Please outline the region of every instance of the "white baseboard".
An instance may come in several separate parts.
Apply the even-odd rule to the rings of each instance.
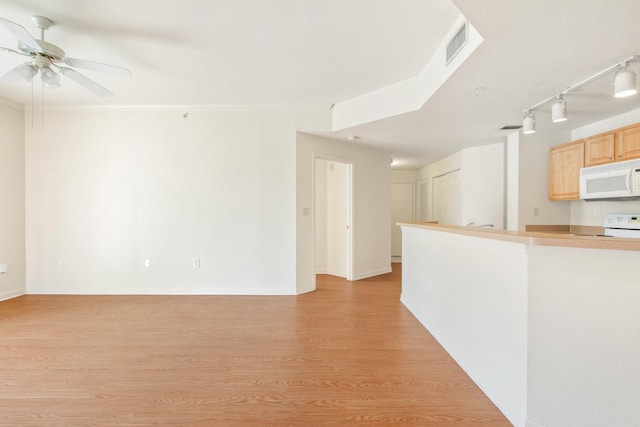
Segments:
[[[385,274],[392,272],[392,270],[390,266],[382,269],[367,272],[358,274],[354,276],[353,280],[359,280],[380,275]]]
[[[18,289],[16,290],[9,291],[1,293],[0,294],[0,301],[11,299],[20,296],[27,294],[25,289]]]
[[[337,271],[329,269],[327,269],[324,274],[344,278],[348,277],[347,276],[346,272],[342,271]]]
[[[308,287],[306,288],[300,289],[296,291],[296,295],[299,295],[307,293],[314,292],[316,289],[312,287]]]

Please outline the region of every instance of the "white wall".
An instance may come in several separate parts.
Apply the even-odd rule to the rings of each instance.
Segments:
[[[640,252],[522,244],[414,227],[403,227],[403,272],[401,300],[503,412],[514,425],[532,427],[634,427],[640,425],[640,371],[637,364],[640,351],[640,285]]]
[[[431,164],[426,166],[418,171],[418,176],[419,180],[422,180],[445,174],[458,169],[462,168],[462,150]]]
[[[418,175],[418,171],[416,170],[391,169],[390,174],[391,179],[391,183],[415,183],[417,179]]]
[[[638,358],[640,351],[640,288],[638,280],[640,276],[640,252],[533,246],[529,250],[528,322],[529,326],[528,379],[528,427],[599,427],[604,426],[635,427],[640,425],[640,372]]]
[[[469,148],[462,150],[461,191],[461,225],[472,223],[479,225],[491,224],[500,229],[504,229],[504,162],[504,143],[498,143],[482,146]]]
[[[24,193],[25,185],[24,177],[25,171],[24,152],[24,114],[20,106],[7,103],[0,102],[0,127],[2,134],[0,141],[0,264],[7,264],[7,273],[0,273],[0,300],[11,298],[25,293],[25,197]]]
[[[27,289],[29,293],[143,294],[296,294],[296,194],[295,143],[297,129],[327,129],[330,124],[328,113],[315,109],[188,109],[87,109],[60,109],[45,110],[45,129],[38,124],[26,128]],[[192,267],[192,258],[200,258],[201,268]],[[145,258],[152,260],[149,269],[142,266]],[[59,258],[65,258],[67,267],[60,267]]]
[[[327,174],[328,162],[324,159],[316,159],[315,172],[315,239],[315,274],[327,274]]]
[[[391,169],[391,184],[396,183],[400,184],[405,183],[413,183],[414,185],[415,198],[414,203],[414,217],[419,219],[419,195],[418,191],[419,187],[418,178],[418,170],[405,170]]]
[[[417,217],[423,220],[428,220],[430,221],[435,219],[434,204],[433,178],[462,168],[462,152],[460,151],[445,158],[421,168],[418,172],[418,205],[418,213]],[[428,201],[429,211],[426,216],[421,212],[423,203],[420,199],[420,186],[424,180],[428,180],[427,184],[429,187]]]
[[[571,141],[569,131],[548,130],[526,135],[519,133],[519,158],[518,171],[519,169],[518,213],[517,226],[514,230],[524,230],[526,225],[547,224],[545,225],[570,224],[571,201],[550,201],[548,197],[549,167],[549,148]],[[538,209],[538,215],[534,216],[534,208]],[[511,222],[512,226],[516,226],[515,222]]]
[[[391,256],[401,256],[402,247],[401,243],[402,239],[402,229],[396,224],[400,221],[406,221],[408,218],[412,220],[419,220],[419,203],[420,203],[418,179],[418,170],[405,170],[391,169],[391,209],[392,213],[391,218]],[[411,201],[413,208],[411,213],[411,217],[400,217],[400,212],[406,212],[405,208],[408,204],[408,200],[402,195],[409,191],[409,186],[412,187],[413,197]]]
[[[571,224],[595,226],[603,226],[604,216],[608,213],[640,213],[640,201],[624,202],[586,202],[581,200],[571,202]],[[630,112],[616,116],[579,128],[573,130],[571,136],[571,140],[576,140],[611,130],[640,122],[640,108]]]
[[[520,157],[519,150],[519,144],[520,136],[519,132],[513,132],[507,136],[506,179],[506,184],[507,188],[505,205],[506,219],[507,225],[506,229],[511,230],[518,230],[519,208],[519,194],[520,190],[519,183],[520,179],[519,172],[519,161]],[[525,190],[522,194],[526,195]]]
[[[461,191],[460,210],[459,214],[460,218],[459,225],[466,225],[472,222],[477,225],[492,224],[497,228],[503,228],[504,218],[504,177],[505,173],[504,146],[503,142],[482,146],[467,148],[418,170],[418,183],[429,178],[433,184],[433,178],[460,169]],[[429,194],[431,207],[433,207],[433,190]]]
[[[411,227],[403,227],[403,272],[401,301],[428,330],[509,419],[515,426],[524,426],[527,405],[527,297],[526,254],[523,245]]]
[[[353,274],[355,280],[386,273],[391,271],[390,258],[390,196],[389,185],[390,181],[389,152],[362,147],[356,144],[332,140],[308,134],[300,133],[297,140],[297,180],[297,256],[298,292],[307,292],[315,289],[314,259],[313,253],[314,235],[313,200],[313,166],[316,157],[325,158],[333,158],[338,161],[353,162],[353,236]]]

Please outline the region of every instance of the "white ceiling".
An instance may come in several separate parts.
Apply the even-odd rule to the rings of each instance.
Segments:
[[[523,110],[629,56],[640,53],[640,2],[636,0],[535,0],[326,0],[90,0],[0,0],[0,15],[27,28],[38,39],[39,33],[29,16],[42,14],[57,22],[46,34],[46,40],[62,47],[69,56],[128,67],[135,77],[128,79],[88,71],[83,73],[116,93],[106,101],[67,81],[63,88],[45,91],[46,104],[180,105],[312,105],[329,106],[415,76],[423,69],[461,11],[481,34],[485,41],[437,92],[417,111],[329,134],[339,139],[355,133],[361,137],[356,143],[386,148],[397,158],[412,159],[406,167],[416,167],[470,146],[502,141],[507,133],[497,129],[504,124],[520,124]],[[640,97],[612,101],[607,77],[567,96],[569,121],[553,127],[569,129],[640,107]],[[25,105],[31,104],[31,84],[0,84],[0,96]],[[0,74],[22,60],[19,56],[0,52]],[[0,27],[0,46],[16,48],[15,37]],[[537,110],[538,129],[551,128],[546,107]],[[472,88],[483,87],[478,94]]]
[[[45,39],[63,48],[68,56],[124,66],[132,72],[134,79],[130,82],[95,73],[84,73],[116,93],[108,102],[114,104],[195,104],[210,105],[233,104],[318,104],[327,106],[405,79],[418,73],[459,12],[448,0],[403,0],[399,3],[387,0],[142,0],[0,0],[0,16],[18,23],[39,38],[39,31],[30,19],[31,15],[44,15],[57,24],[45,33]],[[75,84],[69,81],[69,89],[48,91],[49,103],[103,103],[103,100],[83,91],[68,91]],[[3,83],[0,87],[5,97],[24,103],[30,103],[30,85],[25,81],[21,89]],[[15,36],[0,27],[0,46],[16,48]],[[20,61],[21,57],[4,53],[1,58],[0,68],[7,69],[9,59]]]

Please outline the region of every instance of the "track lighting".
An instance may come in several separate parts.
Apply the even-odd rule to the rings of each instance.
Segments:
[[[535,124],[536,122],[534,113],[530,111],[527,111],[523,119],[523,133],[526,134],[530,134],[535,133]]]
[[[572,86],[568,87],[563,91],[532,106],[524,111],[523,126],[523,134],[530,134],[535,132],[535,116],[533,111],[539,107],[552,101],[551,111],[552,121],[556,123],[567,120],[566,113],[566,103],[564,96],[575,90],[608,74],[615,71],[612,84],[614,87],[614,97],[619,98],[637,94],[636,83],[638,76],[634,70],[629,68],[629,63],[640,60],[640,55],[634,55],[621,62],[613,65],[586,79]]]
[[[625,63],[624,67],[619,68],[615,74],[613,83],[614,89],[614,97],[618,98],[630,96],[637,94],[636,84],[637,76],[635,72],[628,69],[628,65],[629,64]]]
[[[556,100],[552,105],[552,110],[551,108],[552,116],[552,121],[555,123],[565,121],[567,120],[566,113],[566,101],[564,100],[562,95],[559,95]]]

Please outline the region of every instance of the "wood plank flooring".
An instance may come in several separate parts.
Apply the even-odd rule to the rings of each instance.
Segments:
[[[318,291],[300,296],[51,296],[29,295],[0,303],[0,426],[331,426],[354,425],[443,426],[507,426],[511,425],[412,315],[399,303],[401,267],[394,263],[394,273],[352,283],[332,276],[318,276]]]

